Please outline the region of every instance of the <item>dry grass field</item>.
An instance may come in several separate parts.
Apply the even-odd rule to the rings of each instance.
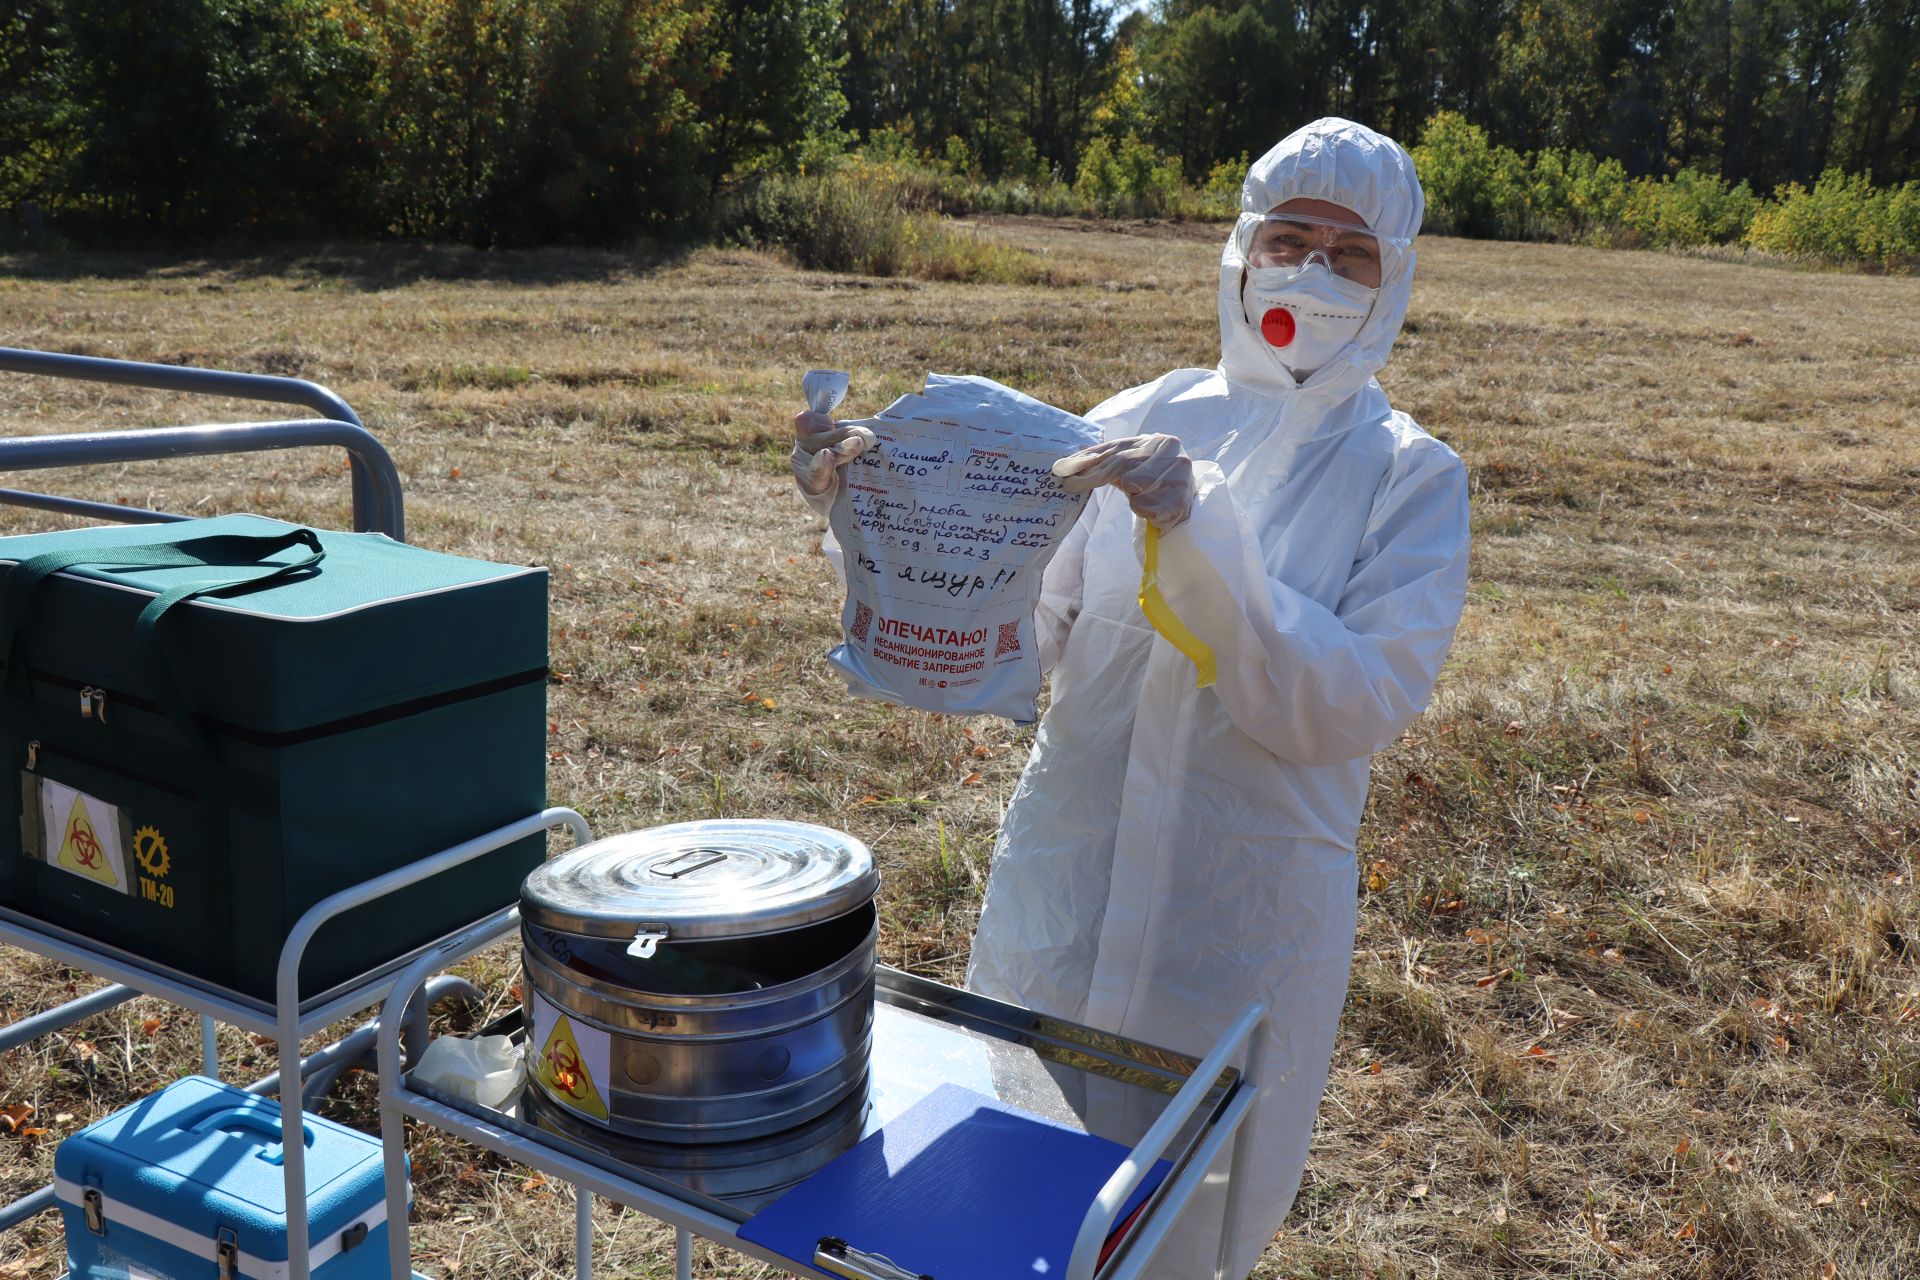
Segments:
[[[1474,585],[1452,660],[1424,719],[1378,759],[1357,874],[1362,909],[1352,993],[1306,1186],[1260,1272],[1271,1277],[1914,1277],[1920,1268],[1920,443],[1920,280],[1808,273],[1687,257],[1439,240],[1423,243],[1411,320],[1383,380],[1395,402],[1464,455],[1474,480]],[[401,248],[193,262],[83,257],[0,261],[0,343],[307,376],[341,392],[392,449],[405,476],[414,542],[553,570],[550,794],[604,831],[728,814],[821,820],[864,837],[883,865],[883,961],[958,981],[997,823],[1030,737],[1004,722],[952,720],[848,700],[820,659],[835,633],[835,585],[785,471],[784,427],[810,364],[852,369],[851,410],[872,411],[933,370],[984,373],[1076,411],[1173,366],[1214,363],[1216,227],[1110,227],[1025,221],[979,228],[1042,257],[1048,285],[970,285],[826,276],[743,251],[499,255]],[[142,1000],[0,1060],[0,1106],[32,1105],[31,1135],[0,1133],[0,1197],[40,1185],[59,1136],[192,1066],[199,1049],[191,1016]],[[487,1279],[569,1274],[571,1194],[449,1140],[414,1140],[423,1271]],[[338,526],[347,518],[341,459],[312,453],[102,470],[73,480],[78,492],[190,511],[254,510]],[[8,434],[278,415],[228,404],[0,375],[0,420]],[[649,1221],[601,1205],[596,1246],[604,1275],[670,1275],[667,1237]],[[91,980],[8,953],[0,1022],[54,1004]],[[57,1275],[58,1220],[45,1216],[0,1241],[0,1278]],[[222,1043],[231,1078],[264,1074],[267,1052],[230,1030]],[[504,1007],[516,959],[497,949],[472,968]],[[371,1088],[357,1076],[328,1105],[370,1127]],[[764,1273],[740,1256],[702,1247],[704,1275]]]

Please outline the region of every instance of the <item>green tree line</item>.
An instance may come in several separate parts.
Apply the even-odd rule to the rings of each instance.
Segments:
[[[1886,189],[1920,178],[1920,0],[1164,0],[1123,14],[1108,0],[421,0],[0,0],[0,212],[33,206],[70,234],[329,234],[458,238],[484,244],[603,240],[709,226],[717,206],[763,177],[815,170],[851,145],[885,157],[923,157],[979,183],[1209,189],[1298,123],[1332,112],[1369,122],[1412,145],[1444,120],[1433,153],[1456,153],[1469,126],[1510,188],[1513,156],[1609,165],[1605,173],[1743,194],[1698,216],[1751,222],[1745,203],[1832,172]],[[1474,160],[1441,175],[1452,226],[1485,234],[1557,234],[1581,228],[1591,211],[1552,193],[1594,184],[1527,171],[1531,203],[1457,187]]]
[[[839,146],[839,0],[234,0],[145,0],[128,6],[87,0],[0,0],[0,208],[32,204],[74,232],[144,232],[157,235],[322,234],[459,238],[482,244],[611,240],[700,222],[726,179],[760,170],[798,167],[812,146]]]

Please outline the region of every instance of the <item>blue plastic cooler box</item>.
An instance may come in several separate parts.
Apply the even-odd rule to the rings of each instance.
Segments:
[[[65,1225],[70,1280],[202,1280],[230,1274],[238,1280],[275,1280],[288,1272],[287,1224],[279,1104],[197,1075],[181,1080],[62,1141],[55,1155],[55,1192]],[[379,1280],[387,1274],[387,1233],[381,1146],[377,1139],[313,1115],[304,1114],[312,1276],[317,1280]]]

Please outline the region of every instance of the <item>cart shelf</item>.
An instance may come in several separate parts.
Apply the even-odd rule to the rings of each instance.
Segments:
[[[1134,1280],[1180,1214],[1191,1205],[1209,1168],[1236,1137],[1253,1102],[1256,1087],[1230,1063],[1245,1051],[1257,1055],[1266,1014],[1250,1006],[1204,1061],[1055,1019],[882,966],[877,971],[871,1078],[862,1135],[873,1133],[944,1083],[958,1084],[1049,1120],[1120,1142],[1132,1152],[1087,1212],[1065,1280],[1089,1280],[1119,1208],[1146,1170],[1163,1157],[1174,1167],[1098,1275],[1103,1280]],[[685,1176],[641,1168],[521,1117],[517,1102],[496,1110],[415,1082],[400,1068],[399,1036],[388,1033],[430,965],[420,961],[394,985],[381,1021],[379,1079],[388,1168],[390,1271],[402,1280],[413,1274],[404,1193],[404,1123],[409,1117],[576,1187],[576,1271],[583,1280],[590,1276],[591,1195],[599,1195],[677,1227],[679,1277],[688,1277],[690,1235],[697,1235],[808,1277],[830,1278],[739,1237],[749,1210],[696,1189]],[[525,1041],[517,1011],[486,1030]],[[476,948],[510,933],[518,924],[514,915],[473,940]],[[1223,1229],[1238,1215],[1230,1193]]]

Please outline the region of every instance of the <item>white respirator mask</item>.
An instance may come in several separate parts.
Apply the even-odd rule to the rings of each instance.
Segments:
[[[1242,316],[1272,356],[1298,379],[1319,370],[1356,339],[1371,314],[1379,291],[1336,275],[1321,252],[1315,251],[1297,266],[1246,267],[1241,289]]]

